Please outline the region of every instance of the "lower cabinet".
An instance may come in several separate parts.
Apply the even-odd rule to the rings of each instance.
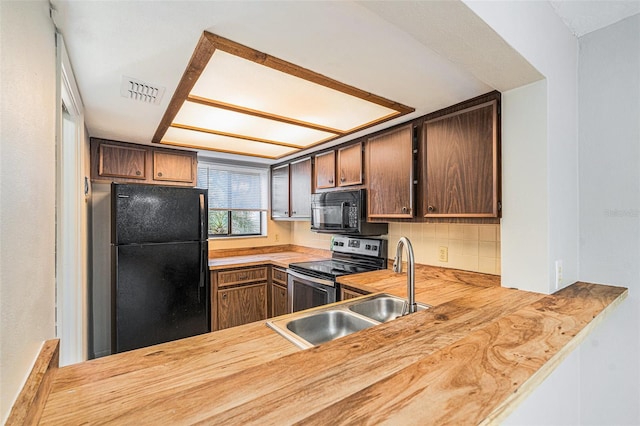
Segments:
[[[270,289],[271,294],[270,301],[270,317],[274,317],[290,313],[288,299],[287,274],[284,270],[273,266],[272,271],[272,279]]]
[[[358,290],[347,287],[341,286],[340,291],[340,300],[344,300],[351,299],[365,295],[369,294],[369,292],[361,290]]]
[[[212,273],[212,330],[219,330],[266,319],[268,314],[267,305],[268,279],[267,266],[260,266],[216,271]]]

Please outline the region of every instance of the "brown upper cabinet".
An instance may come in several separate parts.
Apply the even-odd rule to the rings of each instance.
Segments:
[[[315,156],[315,189],[326,189],[338,187],[343,187],[355,185],[361,185],[363,182],[363,168],[362,143],[355,143],[338,149],[325,152]]]
[[[289,196],[289,164],[271,168],[271,217],[275,219],[288,218],[290,213]]]
[[[295,218],[310,218],[311,212],[311,157],[290,163],[290,198],[291,212],[290,217]]]
[[[315,188],[318,189],[334,188],[336,186],[335,179],[335,151],[332,150],[315,156]]]
[[[194,166],[193,168],[194,156],[189,153],[175,153],[153,150],[153,179],[159,181],[169,181],[190,183],[194,181]]]
[[[358,143],[338,149],[337,163],[338,177],[338,186],[344,186],[359,185],[363,183],[362,174],[362,143]]]
[[[367,215],[369,219],[409,219],[414,217],[415,208],[414,203],[414,155],[416,154],[414,146],[414,126],[409,124],[378,135],[368,140],[366,148],[368,190]]]
[[[122,142],[91,138],[91,180],[187,186],[195,186],[197,173],[197,153],[193,151],[174,150],[165,148],[157,148]]]
[[[500,152],[499,129],[499,93],[491,99],[438,117],[429,118],[423,123],[422,136],[423,168],[422,174],[423,202],[422,209],[425,218],[498,218],[500,214]]]
[[[98,165],[98,176],[108,178],[123,178],[141,180],[146,180],[146,168],[147,150],[130,146],[126,146],[109,143],[101,143],[97,149],[98,155],[97,159]]]
[[[274,219],[309,219],[311,212],[310,206],[311,202],[311,157],[302,159],[271,168],[271,217]]]

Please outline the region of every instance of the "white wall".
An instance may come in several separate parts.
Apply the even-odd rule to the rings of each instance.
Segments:
[[[640,424],[638,413],[640,377],[638,370],[639,350],[638,299],[635,294],[640,286],[639,189],[639,79],[640,69],[638,62],[640,33],[636,18],[633,24],[619,24],[584,37],[580,42],[580,55],[577,41],[562,24],[547,2],[465,2],[469,6],[547,78],[547,127],[546,192],[533,191],[531,200],[547,206],[546,262],[542,272],[547,275],[548,290],[553,290],[555,259],[562,259],[564,264],[564,286],[578,279],[631,287],[630,297],[507,419],[506,424]],[[516,261],[525,261],[531,250],[526,239],[517,240],[517,230],[503,225],[503,278],[515,271]],[[530,168],[510,168],[508,149],[515,141],[503,135],[503,143],[507,150],[503,180],[506,185],[526,181]],[[518,211],[517,221],[539,223],[542,210]],[[503,197],[507,224],[507,207],[519,192],[508,188]],[[507,93],[502,117],[509,117],[511,101],[518,92]],[[539,247],[534,261],[539,264],[544,248]],[[535,156],[536,164],[545,162]],[[530,289],[540,290],[531,282]],[[580,82],[578,91],[578,56]],[[508,118],[502,125],[510,125]],[[542,154],[542,147],[534,153]]]
[[[0,135],[0,402],[0,418],[4,421],[35,360],[43,341],[55,337],[55,265],[55,89],[56,85],[54,29],[50,20],[47,1],[12,2],[3,0],[0,4],[0,43],[1,48],[0,109],[1,122]]]
[[[547,110],[547,83],[545,79],[535,83],[502,93],[502,141],[503,207],[501,227],[502,239],[501,255],[502,286],[520,288],[544,293],[548,292],[547,269],[549,256],[548,245],[548,224],[549,205],[547,194],[548,183]]]
[[[519,212],[518,222],[539,223],[546,207],[548,212],[546,219],[546,235],[548,255],[545,266],[546,282],[529,289],[534,291],[553,292],[555,281],[555,260],[559,259],[563,261],[564,286],[574,282],[578,279],[578,239],[577,216],[578,212],[577,151],[577,41],[553,10],[548,2],[532,1],[520,1],[500,2],[463,0],[478,16],[486,22],[509,44],[545,76],[547,87],[546,109],[547,145],[546,173],[548,186],[545,191],[528,194],[531,203],[542,208]],[[528,178],[527,169],[519,170],[503,170],[503,182],[520,181]],[[503,205],[506,211],[510,205],[519,203],[523,193],[513,191],[503,195]],[[510,255],[521,251],[522,263],[529,252],[527,240],[520,240],[518,249]],[[503,277],[510,282],[516,277],[506,276],[509,269],[503,257]],[[503,229],[503,240],[515,241],[514,237]],[[503,136],[503,145],[515,143]],[[504,197],[505,195],[518,195],[516,199]],[[509,111],[503,109],[503,115],[508,115]],[[503,256],[507,250],[503,247]]]
[[[629,288],[629,298],[581,347],[582,387],[581,415],[583,424],[640,424],[640,174],[640,14],[579,38],[579,104],[580,262],[579,279],[586,281],[624,286]]]

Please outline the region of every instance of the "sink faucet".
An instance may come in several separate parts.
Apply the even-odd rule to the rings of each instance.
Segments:
[[[397,244],[396,251],[396,255],[394,260],[393,269],[394,272],[402,272],[402,250],[405,246],[408,254],[407,277],[408,313],[413,313],[417,311],[417,305],[415,301],[415,266],[414,253],[409,239],[405,237],[401,237]]]

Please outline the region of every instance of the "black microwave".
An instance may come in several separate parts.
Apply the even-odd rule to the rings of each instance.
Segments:
[[[360,189],[358,190],[336,191],[312,194],[311,209],[311,230],[316,232],[340,234],[369,236],[388,234],[388,224],[384,223],[372,223],[366,221],[366,189]]]

